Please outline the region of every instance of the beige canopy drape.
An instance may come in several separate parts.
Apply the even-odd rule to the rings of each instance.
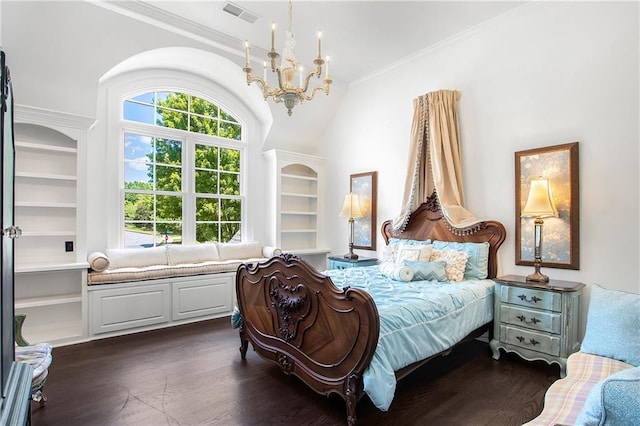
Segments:
[[[457,107],[460,93],[456,91],[441,90],[434,92],[430,92],[413,100],[414,112],[412,125],[409,164],[401,213],[393,222],[394,232],[398,233],[403,230],[411,215],[435,190],[444,218],[452,229],[464,232],[472,231],[481,220],[463,207],[464,201],[461,154],[457,114]]]

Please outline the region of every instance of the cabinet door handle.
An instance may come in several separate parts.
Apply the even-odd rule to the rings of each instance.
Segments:
[[[2,230],[2,236],[6,236],[12,239],[19,238],[22,233],[22,229],[18,226],[14,226],[12,225]]]
[[[529,302],[537,303],[537,302],[542,300],[542,299],[535,296],[533,296],[529,299],[526,295],[522,294],[520,295],[517,296],[517,297],[524,301]]]
[[[530,324],[534,324],[534,325],[542,321],[536,318],[532,316],[530,320],[529,319],[528,321],[524,315],[520,315],[515,318],[519,319],[522,323],[523,322]]]
[[[528,342],[526,342],[526,338],[522,336],[516,336],[516,339],[522,343],[534,345],[533,346],[537,345],[535,344],[539,344],[541,343],[532,338],[530,338]]]

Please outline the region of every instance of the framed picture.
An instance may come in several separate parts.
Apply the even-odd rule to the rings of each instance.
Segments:
[[[522,217],[522,211],[527,201],[532,179],[543,178],[549,181],[550,197],[558,213],[557,217],[543,218],[541,255],[543,267],[571,269],[579,270],[579,183],[578,160],[578,142],[571,143],[515,152],[515,183],[516,197],[515,201],[516,247],[516,265],[533,265],[535,248],[534,217]]]
[[[361,209],[363,213],[363,217],[354,219],[354,249],[376,250],[376,230],[377,224],[376,220],[377,204],[377,171],[369,172],[350,175],[350,192],[358,195]]]

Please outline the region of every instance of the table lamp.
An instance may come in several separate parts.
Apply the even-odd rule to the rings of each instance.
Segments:
[[[542,242],[543,218],[550,217],[557,217],[558,213],[552,198],[548,179],[537,178],[531,180],[529,193],[527,201],[521,213],[521,217],[534,217],[534,242],[535,246],[534,259],[534,264],[535,272],[526,277],[526,281],[545,282],[549,282],[549,277],[541,273],[540,269],[542,261],[541,256]]]
[[[342,217],[348,217],[350,230],[349,243],[349,253],[343,256],[347,259],[358,259],[358,255],[353,252],[354,238],[354,218],[359,218],[364,216],[360,204],[358,194],[350,193],[345,196],[344,201],[340,215]]]

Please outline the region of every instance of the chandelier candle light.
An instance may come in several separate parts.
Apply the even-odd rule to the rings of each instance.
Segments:
[[[348,217],[349,219],[350,232],[349,241],[349,253],[343,256],[347,259],[358,259],[358,255],[353,252],[354,240],[354,218],[359,218],[364,216],[364,213],[361,208],[358,195],[353,193],[348,193],[345,197],[340,215],[342,217]]]
[[[535,272],[526,277],[526,281],[544,282],[548,282],[550,278],[540,272],[540,268],[542,261],[541,257],[542,243],[542,236],[543,218],[550,217],[557,217],[558,213],[551,196],[549,180],[541,178],[531,180],[530,189],[527,201],[520,217],[534,217],[534,241],[535,245],[534,260],[534,264]]]
[[[243,70],[247,76],[247,85],[256,82],[261,87],[265,101],[271,96],[276,103],[283,102],[290,116],[295,105],[306,100],[312,100],[317,90],[323,90],[327,96],[332,82],[329,76],[329,55],[324,60],[321,55],[321,31],[318,31],[318,49],[317,56],[313,62],[316,67],[305,75],[304,68],[296,61],[294,50],[296,42],[292,32],[292,5],[290,0],[289,5],[288,25],[281,63],[277,63],[280,54],[275,49],[275,34],[276,22],[272,22],[271,33],[271,49],[267,54],[270,65],[271,71],[276,74],[278,87],[270,88],[267,76],[267,61],[263,61],[263,78],[252,76],[252,69],[249,60],[249,42],[245,40],[245,66]],[[322,67],[326,62],[326,73],[321,83],[312,88],[310,94],[308,93],[311,77],[322,78]],[[295,83],[296,72],[299,76],[298,84]]]

